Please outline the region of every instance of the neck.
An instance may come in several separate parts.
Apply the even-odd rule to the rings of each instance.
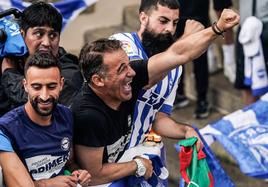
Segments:
[[[138,38],[139,36],[140,41],[142,41],[142,33],[143,33],[142,29],[138,29],[140,30],[137,32]]]
[[[41,126],[48,126],[52,123],[51,122],[52,115],[46,116],[41,116],[38,114],[36,112],[33,108],[30,102],[28,101],[25,105],[25,110],[30,119],[35,123]]]
[[[119,109],[121,102],[122,101],[116,101],[112,99],[108,93],[104,90],[102,90],[94,88],[94,86],[91,86],[89,85],[95,94],[108,106],[114,110],[119,110]]]

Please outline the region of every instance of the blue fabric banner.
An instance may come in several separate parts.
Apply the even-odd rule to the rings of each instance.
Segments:
[[[268,110],[268,94],[265,94],[260,100],[253,104],[241,110],[239,110],[224,117],[218,121],[207,126],[200,131],[207,142],[211,143],[215,140],[219,141],[230,155],[236,160],[240,168],[241,172],[249,176],[264,179],[268,179]]]
[[[76,18],[76,16],[80,13],[85,9],[96,2],[98,0],[62,0],[51,4],[53,4],[59,11],[60,11],[63,16],[63,29],[66,25],[66,24]],[[17,8],[22,11],[24,9],[32,3],[26,2],[21,1],[23,0],[1,0],[0,3],[0,11],[2,11],[11,8]]]

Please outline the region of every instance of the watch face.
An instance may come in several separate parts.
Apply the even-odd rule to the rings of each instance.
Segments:
[[[146,172],[146,167],[145,167],[140,159],[134,159],[134,161],[135,161],[137,165],[136,176],[139,177],[144,176]]]
[[[139,168],[139,174],[140,176],[144,176],[146,172],[146,168],[143,166]]]

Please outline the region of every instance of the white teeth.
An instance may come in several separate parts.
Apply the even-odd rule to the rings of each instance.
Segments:
[[[131,88],[130,83],[127,83],[124,87],[125,90],[127,91],[131,90]]]

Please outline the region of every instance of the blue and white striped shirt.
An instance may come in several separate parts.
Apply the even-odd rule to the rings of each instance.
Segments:
[[[151,88],[147,90],[142,90],[139,95],[138,99],[136,103],[135,110],[133,118],[133,130],[130,141],[129,148],[133,147],[143,142],[145,138],[145,134],[149,131],[155,118],[156,112],[162,112],[167,114],[171,114],[179,79],[182,73],[182,67],[180,66],[170,71],[164,79]],[[123,43],[123,48],[129,57],[130,61],[134,60],[143,59],[147,60],[148,57],[143,48],[141,42],[136,33],[119,33],[111,36],[110,38],[119,40]]]

